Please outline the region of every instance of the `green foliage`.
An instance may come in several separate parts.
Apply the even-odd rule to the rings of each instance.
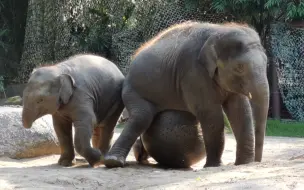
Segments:
[[[272,15],[276,15],[278,13],[272,12],[266,13],[265,9],[264,8],[264,3],[266,0],[265,1],[261,0],[213,0],[211,4],[211,8],[217,12],[220,13],[229,13],[233,15],[238,22],[243,22],[248,24],[254,27],[257,31],[261,37],[263,42],[265,41],[266,35],[265,29],[266,21],[271,21],[270,17],[272,17]]]
[[[276,12],[280,12],[283,14],[280,16],[283,16],[285,21],[292,21],[303,20],[304,18],[304,1],[302,0],[294,1],[296,0],[268,0],[265,2],[265,6],[266,10],[274,11],[275,10]]]
[[[293,137],[304,137],[304,123],[298,122],[290,122],[275,120],[268,120],[267,122],[266,135],[269,136],[276,136]]]
[[[219,12],[229,12],[235,15],[239,19],[241,19],[255,25],[259,22],[271,19],[272,20],[283,20],[287,21],[298,20],[304,20],[304,1],[302,0],[294,1],[296,0],[212,0],[212,8]]]
[[[112,42],[112,36],[114,32],[122,30],[125,26],[129,24],[129,18],[135,6],[133,3],[126,1],[121,1],[122,7],[124,7],[122,17],[114,19],[116,21],[112,23],[112,17],[116,15],[111,15],[109,10],[106,9],[106,1],[101,0],[88,10],[88,14],[89,13],[88,17],[95,19],[90,19],[91,22],[86,22],[79,24],[74,28],[81,28],[83,29],[72,34],[77,37],[79,41],[82,48],[87,51],[101,54],[109,59],[110,55]],[[82,25],[81,27],[78,25]]]

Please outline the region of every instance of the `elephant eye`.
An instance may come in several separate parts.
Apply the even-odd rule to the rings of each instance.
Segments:
[[[43,98],[39,98],[37,101],[38,104],[44,101],[44,99]]]
[[[244,65],[240,63],[238,64],[237,65],[235,70],[239,73],[243,73],[244,71]]]

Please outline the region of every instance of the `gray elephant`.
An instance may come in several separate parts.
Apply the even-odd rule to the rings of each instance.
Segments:
[[[267,64],[267,56],[256,31],[248,26],[235,23],[217,24],[194,22],[188,21],[168,28],[143,45],[133,56],[129,71],[124,82],[122,93],[123,102],[130,116],[121,134],[104,158],[104,164],[108,167],[124,167],[126,157],[137,138],[147,130],[153,121],[154,116],[161,111],[170,109],[189,112],[197,118],[202,128],[206,152],[206,162],[204,167],[216,167],[222,165],[222,155],[225,141],[224,130],[223,109],[229,120],[237,142],[237,147],[235,165],[245,164],[255,161],[261,161],[269,102],[269,86],[266,74]]]
[[[47,114],[51,114],[55,131],[59,141],[61,149],[61,155],[58,164],[64,166],[71,166],[75,157],[74,146],[77,152],[86,159],[91,166],[101,163],[101,156],[109,150],[111,141],[116,123],[124,107],[121,97],[121,92],[124,79],[124,76],[115,64],[104,58],[96,55],[83,54],[70,57],[66,60],[51,66],[46,66],[34,69],[23,92],[23,105],[22,120],[24,128],[30,128],[35,120]],[[74,126],[74,145],[72,134],[72,123]],[[92,137],[93,148],[90,143]]]
[[[200,161],[205,157],[205,149],[202,131],[198,121],[191,113],[183,111],[171,110],[167,110],[157,114],[154,119],[150,127],[140,136],[141,138],[137,140],[133,146],[133,150],[136,160],[141,163],[147,162],[147,160],[150,156],[162,166],[176,168],[188,168]]]

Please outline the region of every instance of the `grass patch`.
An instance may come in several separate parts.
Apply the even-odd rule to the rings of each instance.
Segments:
[[[304,123],[302,122],[291,121],[285,120],[278,120],[268,119],[267,121],[266,136],[272,136],[291,137],[304,137]],[[231,134],[232,134],[232,130],[229,125],[229,127],[225,127],[225,129],[226,133]]]
[[[300,122],[279,120],[275,120],[269,119],[267,122],[266,136],[274,136],[293,137],[304,137],[304,123]]]
[[[266,136],[272,136],[291,137],[304,137],[304,122],[299,122],[288,120],[278,120],[268,119],[267,121]],[[232,130],[230,126],[230,124],[225,114],[224,113],[225,132],[229,134],[232,134]],[[124,124],[125,123],[120,123],[122,124],[117,125],[117,128],[123,128]]]

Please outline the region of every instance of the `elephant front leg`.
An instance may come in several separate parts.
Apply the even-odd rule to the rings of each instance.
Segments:
[[[130,87],[126,87],[123,91],[123,95],[124,103],[128,112],[130,116],[128,120],[125,124],[124,128],[120,135],[113,145],[110,150],[107,154],[104,159],[104,163],[106,167],[110,168],[119,167],[124,167],[126,158],[133,145],[138,137],[149,127],[152,122],[153,118],[156,113],[155,107],[149,102],[143,99],[134,91]]]
[[[214,167],[221,166],[222,164],[222,160],[221,160],[225,142],[224,129],[224,123],[222,109],[220,104],[215,104],[211,106],[209,107],[211,108],[206,108],[202,110],[197,111],[197,118],[199,119],[202,129],[206,152],[206,163],[204,167]]]
[[[52,114],[54,128],[58,139],[60,144],[61,151],[61,155],[59,161],[58,159],[58,164],[66,167],[71,166],[73,165],[73,161],[75,157],[74,149],[73,145],[72,130],[72,122],[65,118],[56,114],[54,114],[53,116]]]
[[[75,130],[74,139],[75,148],[78,153],[87,160],[88,163],[93,167],[100,164],[101,160],[101,153],[98,149],[92,148],[90,142],[92,135],[92,127],[93,127],[96,120],[94,114],[90,115],[86,112],[84,112],[77,118],[82,118],[79,120],[74,121],[74,126]]]
[[[223,106],[225,112],[228,118],[232,128],[237,144],[235,165],[246,164],[254,161],[254,136],[253,123],[252,112],[251,108],[250,103],[247,97],[240,95],[235,94],[230,96],[229,96]]]

